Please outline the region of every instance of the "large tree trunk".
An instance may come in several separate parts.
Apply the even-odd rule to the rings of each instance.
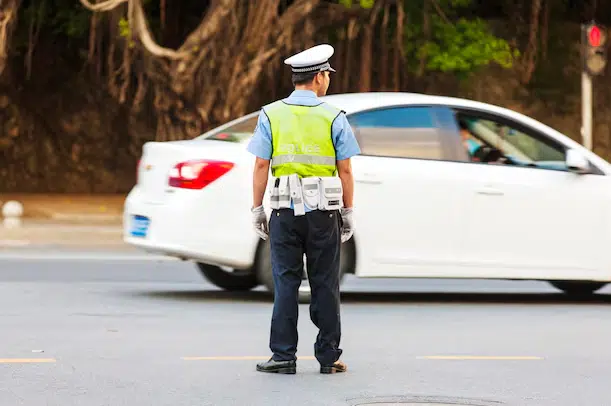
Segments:
[[[344,69],[347,71],[353,69],[354,66],[355,40],[358,36],[359,26],[356,18],[351,18],[348,23],[347,30],[345,49]],[[345,74],[342,78],[342,88],[344,92],[348,91],[350,87],[350,79],[351,75]]]
[[[405,56],[403,35],[404,35],[405,14],[403,0],[396,0],[397,12],[397,19],[395,37],[395,49],[393,57],[393,90],[398,92],[401,88],[401,80],[407,76],[407,69],[403,69]]]
[[[548,47],[549,31],[550,6],[550,0],[543,0],[544,4],[543,20],[541,30],[541,59],[545,61],[547,58]]]
[[[388,28],[390,9],[390,2],[386,2],[383,15],[381,27],[381,33],[380,38],[381,38],[379,50],[380,48],[381,50],[379,69],[379,84],[380,90],[384,91],[388,90],[388,63],[390,50],[388,44],[389,33],[388,32]]]
[[[430,12],[431,0],[424,0],[423,7],[423,37],[427,42],[431,40],[432,34],[431,29]],[[419,63],[419,66],[417,74],[418,77],[422,77],[426,70],[427,56],[428,56],[426,52],[422,52]]]
[[[11,43],[12,35],[17,19],[17,14],[22,0],[0,0],[0,76],[3,74],[6,68],[8,60],[8,56]]]
[[[278,54],[294,51],[301,44],[311,44],[318,30],[333,22],[339,13],[335,12],[326,20],[313,18],[321,0],[296,0],[280,14],[280,0],[259,0],[255,3],[238,0],[220,0],[212,1],[201,23],[177,49],[164,48],[155,42],[148,27],[141,0],[108,0],[95,4],[87,0],[80,0],[89,10],[98,11],[110,10],[127,2],[131,40],[139,46],[137,51],[142,57],[145,80],[151,83],[154,93],[154,106],[158,120],[157,131],[157,140],[170,140],[188,138],[198,135],[211,126],[246,113],[257,85],[268,70],[268,63],[279,64]],[[128,72],[137,72],[135,67],[128,68],[126,64],[136,59],[129,53],[124,53],[122,83],[129,80]],[[119,92],[119,98],[124,99],[130,86],[124,85]],[[325,9],[328,17],[333,9]]]
[[[372,67],[372,58],[373,38],[375,27],[379,13],[386,0],[377,0],[372,11],[368,24],[364,26],[361,50],[361,61],[360,66],[361,72],[359,84],[359,92],[369,92],[371,89]]]
[[[542,2],[542,0],[532,0],[531,11],[529,31],[528,42],[524,56],[521,69],[521,81],[524,85],[529,83],[536,67],[536,59],[538,51],[538,36],[539,24]]]

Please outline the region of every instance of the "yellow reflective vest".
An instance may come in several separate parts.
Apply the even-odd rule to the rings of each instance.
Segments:
[[[271,164],[272,175],[276,177],[287,175],[296,174],[301,177],[321,177],[334,176],[336,172],[336,155],[331,133],[333,121],[342,111],[325,103],[314,106],[291,105],[282,101],[278,101],[265,106],[263,109],[271,124],[272,142],[273,150]]]

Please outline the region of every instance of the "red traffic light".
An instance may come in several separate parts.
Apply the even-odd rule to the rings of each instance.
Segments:
[[[607,52],[606,48],[607,38],[607,28],[592,22],[582,26],[582,49],[583,67],[584,71],[591,75],[601,75],[607,63]]]
[[[599,27],[595,25],[594,25],[589,28],[588,33],[588,39],[590,46],[595,47],[599,47],[601,44],[601,31]]]

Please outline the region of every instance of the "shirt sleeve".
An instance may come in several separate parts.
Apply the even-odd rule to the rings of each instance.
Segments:
[[[247,147],[247,150],[254,155],[260,158],[270,160],[272,156],[272,147],[271,126],[267,115],[261,110],[254,133]]]
[[[336,160],[342,160],[347,159],[359,154],[361,151],[355,136],[349,123],[344,113],[341,113],[334,121],[332,125],[332,138],[336,152]]]

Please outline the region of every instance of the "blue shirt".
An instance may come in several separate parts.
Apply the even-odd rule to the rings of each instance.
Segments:
[[[359,154],[361,152],[351,127],[344,113],[341,113],[333,122],[331,131],[331,135],[336,154],[336,160],[342,160],[347,159]],[[247,150],[254,155],[263,159],[271,160],[272,156],[272,142],[271,125],[266,115],[261,110],[253,136],[248,145]],[[322,102],[313,91],[305,90],[294,90],[289,96],[283,100],[285,103],[290,104],[306,106],[316,106]],[[306,211],[310,210],[306,205]]]
[[[467,145],[469,150],[469,154],[473,155],[475,152],[480,146],[481,145],[477,142],[471,139],[470,139],[468,140],[467,141]]]

